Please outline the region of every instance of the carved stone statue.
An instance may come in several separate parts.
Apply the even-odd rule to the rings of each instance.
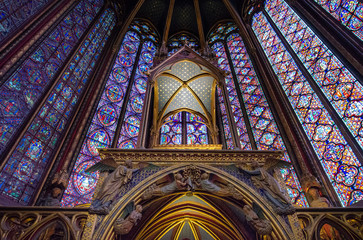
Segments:
[[[60,200],[59,202],[59,197],[62,191],[59,187],[54,187],[52,190],[51,194],[48,195],[44,200],[43,206],[55,206],[60,207],[61,205]]]
[[[113,172],[106,177],[100,190],[97,195],[96,199],[92,203],[90,207],[90,213],[103,214],[108,214],[110,205],[118,194],[123,186],[130,181],[134,172],[139,169],[132,169],[132,163],[129,159],[125,162],[125,166],[121,165],[116,168]]]
[[[271,233],[272,231],[272,227],[269,220],[265,219],[261,219],[251,207],[252,206],[246,205],[245,205],[242,210],[244,212],[246,219],[247,223],[260,235],[267,235]]]
[[[124,235],[129,233],[133,227],[137,225],[138,221],[141,220],[142,216],[142,211],[143,209],[141,205],[136,205],[135,210],[132,211],[125,219],[121,217],[122,218],[117,219],[114,225],[114,229],[117,234]]]
[[[222,196],[230,196],[238,200],[242,200],[243,198],[242,194],[239,193],[231,183],[226,186],[219,186],[209,180],[210,174],[206,172],[202,173],[202,171],[194,166],[188,166],[184,169],[182,174],[178,172],[174,174],[174,181],[168,184],[161,187],[156,184],[152,185],[146,189],[142,196],[144,200],[151,198],[153,196],[163,196],[172,193],[176,191],[193,191],[199,189],[210,192],[217,195]]]
[[[236,190],[233,186],[233,185],[230,184],[226,187],[220,187],[215,184],[209,180],[209,173],[206,172],[201,175],[201,179],[199,185],[197,186],[203,190],[213,193],[220,196],[231,196],[236,199],[238,200],[242,200],[243,198],[243,196],[238,192]]]
[[[323,208],[327,207],[331,207],[331,205],[330,201],[326,198],[322,196],[321,196],[319,188],[315,187],[312,187],[308,189],[308,194],[311,196],[312,200],[310,203],[310,207]]]
[[[167,185],[160,188],[162,195],[166,195],[178,190],[185,190],[187,185],[186,181],[185,180],[180,173],[176,173],[174,176],[174,178],[175,180],[171,183]]]
[[[311,174],[311,173],[308,172],[303,175],[302,181],[301,179],[303,189],[304,189],[306,194],[307,194],[310,206],[320,208],[331,207],[332,205],[328,199],[322,196],[321,191],[322,187],[316,177]]]
[[[175,173],[174,176],[174,181],[162,187],[160,187],[155,184],[154,184],[147,189],[145,191],[142,196],[142,198],[146,200],[147,199],[151,198],[153,196],[163,196],[174,192],[180,190],[186,190],[187,188],[187,179],[184,179],[182,175],[179,173]]]
[[[290,214],[295,211],[292,205],[289,200],[285,195],[276,179],[264,168],[260,166],[258,162],[254,161],[250,163],[251,170],[246,170],[243,166],[239,165],[240,169],[246,173],[251,176],[251,180],[256,187],[264,192],[269,201],[274,205],[274,210],[279,214]]]
[[[201,175],[201,179],[199,185],[200,188],[204,190],[212,193],[216,193],[221,192],[222,188],[218,186],[210,181],[209,180],[209,174],[205,172]]]

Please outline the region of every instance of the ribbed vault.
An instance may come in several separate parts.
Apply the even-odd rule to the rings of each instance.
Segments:
[[[226,216],[227,215],[218,210],[201,195],[197,194],[184,193],[172,198],[174,199],[166,204],[160,209],[153,213],[142,229],[138,232],[136,239],[188,239],[192,240],[207,239],[246,239]],[[160,200],[165,202],[166,199]],[[151,205],[149,208],[153,209]]]

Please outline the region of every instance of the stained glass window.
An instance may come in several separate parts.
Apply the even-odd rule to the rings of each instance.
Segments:
[[[204,144],[208,144],[208,132],[207,127],[203,118],[197,114],[190,113],[190,112],[183,111],[171,115],[166,118],[163,123],[160,130],[160,145],[173,145],[186,144],[193,145]]]
[[[363,3],[358,0],[313,0],[321,6],[328,12],[336,19],[353,33],[361,40],[363,40]]]
[[[270,0],[266,2],[266,10],[280,30],[283,35],[322,91],[328,100],[342,119],[362,148],[363,148],[363,86],[358,81],[318,37],[283,0]]]
[[[129,100],[127,105],[126,112],[119,138],[118,143],[118,148],[135,148],[137,141],[139,133],[139,129],[141,121],[143,107],[147,83],[147,77],[145,74],[152,65],[154,55],[156,51],[156,47],[154,43],[150,41],[144,43],[142,48],[140,58],[136,70],[135,78],[134,83],[132,87]]]
[[[90,74],[115,24],[116,19],[114,13],[109,10],[106,10],[81,45],[76,54],[65,70],[58,82],[51,91],[49,96],[23,137],[8,161],[0,175],[0,187],[1,195],[24,204],[28,204],[33,194],[41,180],[44,172],[47,168],[51,154],[56,148],[64,133],[65,127],[72,116],[73,111],[88,82]]]
[[[182,112],[178,112],[177,114],[171,115],[165,119],[163,124],[160,130],[160,144],[163,145],[178,145],[182,144]]]
[[[102,148],[111,147],[119,124],[124,101],[128,102],[120,135],[119,148],[131,148],[135,147],[137,140],[138,132],[146,87],[146,77],[144,73],[152,64],[152,60],[156,49],[154,41],[157,41],[157,37],[154,31],[145,23],[139,21],[135,21],[130,25],[128,33],[126,33],[119,51],[106,83],[100,99],[98,103],[90,125],[87,130],[86,136],[79,153],[74,167],[70,177],[68,187],[63,195],[62,206],[73,206],[90,202],[92,198],[98,177],[98,173],[86,174],[85,170],[100,160],[97,150],[97,148]],[[127,99],[127,88],[131,88],[130,95]]]
[[[34,51],[29,53],[29,56],[21,65],[9,78],[4,80],[4,84],[0,86],[0,154],[3,152],[9,142],[28,116],[32,109],[41,98],[44,92],[54,81],[58,71],[77,45],[82,35],[88,27],[100,8],[102,3],[101,1],[86,0],[82,0],[72,9],[52,31],[39,45]]]
[[[0,43],[4,41],[4,39],[10,36],[25,23],[31,21],[33,17],[40,13],[43,8],[47,5],[55,1],[53,0],[37,0],[33,1],[27,0],[20,0],[16,1],[10,0],[0,1]]]
[[[198,51],[199,47],[199,41],[194,37],[189,34],[182,33],[178,33],[169,39],[168,42],[167,47],[168,45],[168,56],[172,55],[172,54],[178,50],[187,43],[187,45],[193,49],[194,51]]]
[[[266,18],[262,13],[254,14],[252,27],[264,51],[276,74],[283,89],[291,104],[321,163],[332,184],[338,195],[343,206],[351,205],[363,198],[362,184],[363,178],[363,169],[359,161],[346,141],[335,123],[321,102],[309,83],[300,71],[290,54],[282,43]]]
[[[231,106],[232,112],[236,125],[242,150],[251,150],[252,148],[247,131],[244,119],[239,100],[237,94],[236,89],[230,67],[228,62],[223,43],[217,42],[212,45],[212,49],[216,52],[218,58],[218,64],[221,69],[225,70],[228,74],[225,79],[227,91],[228,91],[228,95]]]
[[[232,68],[228,67],[227,69],[234,72],[238,84],[236,90],[240,92],[242,97],[242,103],[247,111],[248,123],[252,130],[253,136],[258,150],[284,150],[284,160],[290,162],[290,160],[284,143],[267,101],[248,55],[246,48],[239,34],[234,31],[236,27],[230,23],[226,23],[217,28],[216,33],[220,35],[221,44],[225,43],[225,47],[218,50],[224,53],[216,55],[219,56],[219,63],[222,68],[226,69],[225,65],[229,65],[227,55],[229,55],[232,64]],[[294,169],[292,168],[282,170],[282,174],[293,203],[307,207],[307,202],[302,190]]]
[[[225,100],[224,101],[223,94],[221,88],[218,87],[217,90],[219,107],[220,107],[222,123],[224,136],[226,144],[226,148],[229,149],[233,149],[235,148],[233,140],[232,135],[230,124],[228,119]]]
[[[186,130],[187,138],[187,144],[195,145],[198,144],[208,144],[208,134],[204,119],[203,119],[198,115],[193,114],[188,112],[186,112],[186,124],[187,132]]]

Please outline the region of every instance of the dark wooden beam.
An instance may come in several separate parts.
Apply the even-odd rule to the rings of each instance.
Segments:
[[[203,26],[202,22],[200,9],[199,4],[199,0],[195,0],[193,1],[194,3],[195,11],[196,15],[198,28],[200,44],[202,50],[203,49],[205,48],[205,39],[204,35]]]
[[[162,41],[166,43],[168,39],[169,35],[169,32],[172,18],[174,6],[175,4],[175,0],[170,0],[170,2],[165,26]]]

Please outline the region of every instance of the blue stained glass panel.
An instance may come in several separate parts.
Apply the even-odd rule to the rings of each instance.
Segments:
[[[168,41],[167,45],[168,49],[168,56],[170,56],[177,51],[183,46],[186,44],[193,49],[193,50],[198,52],[199,46],[199,40],[189,34],[182,33],[178,33],[170,38]]]
[[[247,113],[255,141],[259,150],[284,150],[284,161],[291,162],[280,133],[262,89],[246,50],[246,48],[241,38],[238,33],[232,33],[226,40],[233,66],[239,85],[239,87]],[[295,170],[292,168],[283,170],[283,174],[284,180],[293,203],[304,207],[308,206],[307,200],[301,188],[299,181],[296,176]]]
[[[9,187],[6,182],[1,188],[2,195],[13,200],[26,205],[31,198],[31,195],[25,195],[29,192],[35,191],[47,166],[52,150],[54,150],[63,133],[64,125],[70,118],[70,114],[78,99],[77,95],[83,92],[76,93],[77,88],[86,84],[89,76],[76,77],[75,71],[69,71],[71,63],[69,64],[59,82],[54,89],[28,129],[25,135],[8,161],[13,166],[10,168],[6,168],[1,172],[1,176],[11,182],[13,178],[18,178],[18,183],[27,186],[27,192],[22,192],[20,188],[16,186]],[[97,53],[85,55],[79,55],[79,58],[75,58],[71,61],[77,65],[76,69],[88,70],[92,70],[93,67],[91,63],[95,61],[97,55],[99,55],[102,49],[101,42],[107,40],[111,32],[111,30],[115,25],[115,16],[111,11],[107,10],[100,18],[98,27],[95,27],[96,32],[88,35],[86,39],[93,40],[92,44],[88,46],[91,49],[97,49]],[[88,61],[80,64],[81,60],[88,58]],[[74,82],[70,81],[67,75],[74,79]]]
[[[160,130],[160,144],[163,145],[178,145],[182,144],[182,112],[178,112],[177,114],[171,115],[165,119],[163,124]]]
[[[77,31],[83,34],[100,8],[101,1],[82,0],[75,6],[40,44],[34,51],[29,53],[29,56],[22,64],[8,79],[4,79],[4,81],[0,88],[0,126],[8,131],[4,133],[0,134],[0,154],[3,152],[9,142],[23,123],[29,113],[31,113],[35,105],[41,98],[45,89],[55,80],[56,73],[61,67],[73,48],[77,45],[79,39],[73,37]],[[89,14],[90,20],[78,22],[77,19]],[[85,9],[89,6],[93,6],[90,12]]]
[[[5,0],[0,2],[0,43],[14,34],[15,32],[28,23],[38,14],[40,14],[43,9],[48,5],[52,4],[55,1],[51,0],[37,0],[33,1],[25,0],[20,0],[16,1],[10,0]]]
[[[117,127],[117,120],[120,114],[124,98],[123,97],[128,85],[129,77],[131,74],[132,68],[129,63],[125,63],[124,59],[134,62],[136,57],[136,51],[131,51],[127,48],[121,47],[119,51],[115,62],[109,76],[99,103],[88,131],[75,164],[75,166],[70,178],[68,187],[63,196],[62,205],[67,206],[73,206],[78,203],[88,203],[93,195],[94,185],[89,183],[96,183],[99,175],[89,175],[84,172],[84,166],[98,162],[100,159],[98,155],[97,148],[101,148],[110,147]],[[122,46],[126,43],[132,43],[137,50],[140,43],[140,38],[137,33],[129,31],[125,35]],[[84,180],[85,184],[80,183]],[[106,113],[108,110],[109,114]],[[87,191],[87,186],[89,187]]]
[[[145,95],[147,82],[147,78],[146,73],[148,69],[152,66],[152,61],[148,58],[144,58],[145,54],[149,55],[153,58],[155,54],[156,50],[156,45],[152,42],[148,41],[142,46],[141,55],[138,63],[136,72],[135,76],[135,80],[131,90],[129,101],[127,105],[124,122],[121,129],[120,136],[118,143],[118,148],[135,148],[137,142],[143,107]]]
[[[76,70],[87,72],[92,70],[95,62],[103,48],[101,43],[107,41],[116,20],[114,14],[110,10],[106,10],[101,17],[98,24],[94,27],[95,31],[89,34],[83,44],[89,41],[92,43],[88,45],[90,51],[84,54],[80,54],[72,60],[59,80],[58,84],[53,89],[48,98],[35,118],[22,139],[11,156],[0,176],[7,181],[0,188],[2,195],[22,204],[28,204],[31,198],[30,192],[34,192],[40,182],[44,172],[47,168],[51,154],[62,137],[64,126],[70,119],[71,113],[83,91],[77,92],[79,87],[84,88],[88,81],[88,74],[80,76],[76,74]],[[9,186],[9,182],[16,182],[22,186],[17,185]],[[76,66],[73,71],[70,70],[72,63]],[[27,185],[27,191],[23,191],[23,187]],[[97,50],[92,52],[93,48]]]
[[[141,52],[147,52],[154,54],[156,48],[154,44],[148,41],[140,46],[141,39],[147,39],[154,35],[151,28],[146,32],[145,28],[141,27],[145,24],[139,21],[135,21],[130,25],[128,33],[126,33],[117,56],[109,75],[100,99],[96,107],[96,109],[79,153],[66,190],[63,196],[61,204],[64,206],[73,206],[88,203],[91,201],[98,178],[98,173],[88,174],[84,172],[88,167],[100,161],[97,148],[111,147],[118,124],[122,106],[124,102],[126,92],[130,82],[133,69],[136,68],[136,75],[130,98],[133,104],[128,104],[128,109],[125,116],[124,125],[127,125],[127,130],[123,129],[121,134],[127,132],[130,141],[124,141],[120,147],[125,148],[133,148],[137,137],[140,118],[139,114],[141,110],[146,87],[146,78],[144,74],[140,69],[147,70],[151,65],[150,59],[141,57],[136,65],[136,56],[139,48],[143,48]],[[140,65],[145,65],[145,67],[139,68]]]
[[[251,150],[252,148],[249,138],[244,120],[243,115],[237,94],[231,71],[227,58],[224,46],[220,41],[212,45],[212,49],[215,51],[218,58],[218,64],[221,69],[225,70],[228,74],[225,79],[227,91],[228,91],[228,95],[232,110],[232,114],[233,114],[237,129],[242,150]]]

